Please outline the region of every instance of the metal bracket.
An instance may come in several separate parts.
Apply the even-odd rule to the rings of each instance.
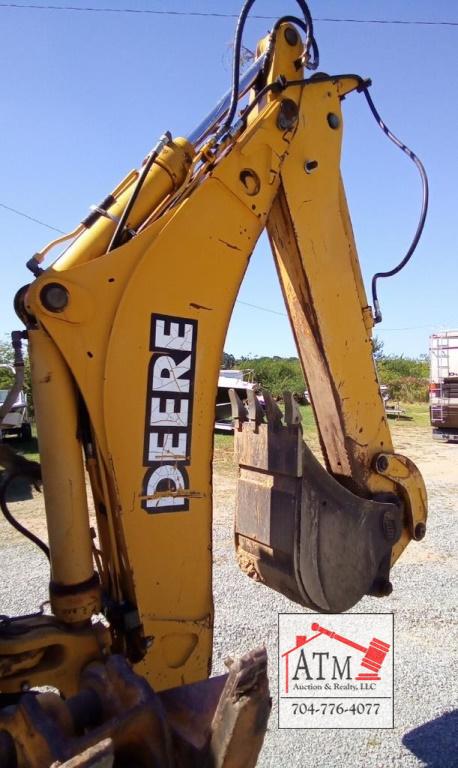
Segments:
[[[424,538],[426,531],[427,507],[427,494],[424,481],[416,465],[409,458],[396,454],[381,453],[377,455],[374,461],[374,468],[377,473],[390,479],[402,490],[406,508],[411,536],[414,540],[419,541]]]
[[[30,617],[8,619],[0,623],[0,687],[2,694],[12,694],[38,686],[49,685],[55,686],[66,696],[74,694],[78,688],[81,671],[89,662],[102,657],[109,652],[111,637],[108,629],[100,622],[69,627],[56,621],[55,617],[44,615],[37,615]]]

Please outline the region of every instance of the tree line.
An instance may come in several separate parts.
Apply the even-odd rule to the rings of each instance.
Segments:
[[[380,383],[388,386],[390,394],[392,400],[406,403],[427,402],[429,394],[429,363],[427,355],[412,357],[404,355],[388,355],[384,353],[383,342],[375,336],[373,343],[373,352]],[[298,357],[283,358],[278,356],[268,357],[246,356],[238,358],[225,352],[222,363],[224,368],[233,368],[249,371],[254,381],[258,382],[262,388],[268,389],[274,396],[281,396],[285,389],[300,395],[308,388]]]
[[[404,355],[385,355],[382,343],[376,336],[374,342],[374,357],[380,382],[388,386],[392,400],[408,403],[428,401],[429,377],[429,362],[426,354],[417,358]],[[281,396],[285,390],[302,395],[307,386],[298,357],[268,357],[246,356],[238,358],[225,351],[222,361],[222,368],[235,368],[250,372],[252,379],[276,396]],[[0,363],[13,364],[13,354],[9,340],[0,341]],[[9,389],[13,382],[13,375],[6,369],[0,368],[0,389]],[[24,387],[31,406],[30,366],[28,358],[25,356],[25,380]]]

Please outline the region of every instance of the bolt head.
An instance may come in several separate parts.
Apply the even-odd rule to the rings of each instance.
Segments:
[[[424,522],[420,522],[416,524],[414,531],[415,540],[419,541],[423,539],[425,537],[426,533],[426,526]]]
[[[289,45],[293,46],[297,44],[298,42],[298,34],[295,28],[293,27],[287,27],[285,30],[284,35],[286,40]]]
[[[338,129],[340,125],[340,118],[334,113],[328,113],[327,117],[327,121],[330,128],[334,130]]]
[[[54,282],[52,283],[48,283],[40,290],[40,300],[45,309],[52,312],[61,312],[65,309],[69,302],[69,294],[67,289],[59,283]]]
[[[298,108],[296,103],[291,99],[283,99],[280,106],[280,109],[277,120],[277,127],[281,130],[291,130],[297,122],[298,116]]]
[[[386,456],[382,454],[382,455],[378,456],[376,460],[376,467],[377,471],[381,473],[385,472],[388,467],[388,460]]]

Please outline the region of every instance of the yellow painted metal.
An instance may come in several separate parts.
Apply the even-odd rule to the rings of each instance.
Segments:
[[[290,81],[298,80],[301,76],[303,70],[297,64],[303,52],[303,43],[298,33],[296,37],[296,41],[292,44],[288,43],[287,36],[291,29],[297,30],[291,24],[285,23],[280,25],[276,32],[274,42],[270,34],[258,42],[256,50],[257,57],[264,54],[267,50],[271,50],[271,61],[266,81],[269,85],[280,78]],[[260,113],[267,103],[274,101],[279,97],[272,91],[268,91],[264,98],[260,100],[249,118],[249,123]],[[285,92],[285,96],[299,102],[301,90],[301,86],[292,86]]]
[[[83,225],[81,223],[70,232],[59,237],[55,239],[49,243],[38,252],[34,256],[37,263],[41,264],[48,252],[49,252],[56,247],[61,244],[71,239],[74,239],[80,235],[85,229]]]
[[[303,89],[298,128],[289,153],[281,169],[282,186],[271,211],[267,227],[293,331],[311,395],[324,455],[329,471],[361,495],[393,492],[402,497],[411,517],[416,503],[388,473],[380,474],[374,470],[374,459],[380,452],[393,452],[392,441],[372,354],[372,314],[367,302],[340,173],[340,159],[343,123],[340,98],[359,85],[357,79],[344,77],[322,82],[312,82]],[[393,548],[392,561],[396,560],[412,537],[407,521],[401,538]],[[411,479],[410,491],[415,494],[416,480]]]
[[[46,496],[48,522],[55,552],[65,537],[67,515],[59,519],[61,500],[56,494],[68,477],[68,455],[80,496],[74,507],[78,529],[68,537],[68,568],[61,567],[68,584],[89,572],[88,530],[76,426],[76,406],[71,407],[73,378],[89,415],[93,453],[89,464],[102,546],[103,584],[115,602],[128,606],[124,622],[115,627],[116,643],[148,649],[141,661],[132,653],[137,669],[158,691],[207,677],[211,663],[213,614],[211,580],[211,468],[215,394],[224,340],[236,295],[257,239],[267,222],[288,309],[310,387],[329,470],[363,495],[398,489],[396,482],[373,471],[374,456],[393,450],[371,352],[371,313],[366,300],[339,171],[342,130],[340,99],[359,84],[356,78],[336,78],[272,94],[251,115],[248,127],[214,157],[189,176],[194,152],[185,139],[176,139],[160,158],[138,198],[129,225],[140,229],[136,236],[112,252],[106,253],[115,225],[101,218],[28,289],[27,310],[37,319],[39,330],[31,332],[34,387],[55,386],[55,403],[65,391],[64,422],[70,445],[58,449],[49,395],[36,399],[40,445],[47,468],[58,451],[56,480],[46,468],[45,484],[56,490]],[[286,72],[288,77],[300,77],[295,67],[300,45],[290,47],[280,29],[270,80]],[[43,287],[56,281],[68,291],[69,304],[57,314],[40,302]],[[298,118],[286,127],[277,120],[285,98],[299,105]],[[120,214],[132,190],[133,177],[121,190],[109,213]]]
[[[169,146],[164,147],[148,174],[143,185],[142,191],[133,208],[127,224],[127,228],[137,228],[167,196],[175,192],[186,179],[194,154],[192,145],[184,139],[177,139]],[[55,271],[62,271],[102,255],[107,249],[116,227],[116,223],[102,215],[89,229],[83,232],[61,258],[54,265]],[[111,216],[119,217],[127,204],[138,175],[131,172],[115,191],[116,202],[108,209]]]
[[[44,273],[31,287],[26,304],[53,339],[74,376],[89,413],[108,491],[107,509],[113,523],[113,541],[120,558],[122,597],[136,607],[143,637],[150,638],[148,653],[136,667],[158,690],[207,677],[211,662],[213,614],[211,580],[211,467],[215,398],[221,354],[232,308],[251,253],[260,234],[278,188],[280,164],[289,148],[292,132],[277,127],[279,100],[268,105],[233,148],[190,196],[126,244],[111,253],[70,267],[66,258]],[[151,336],[152,315],[183,318],[194,326],[197,340],[193,376],[192,427],[186,468],[188,488],[167,494],[187,499],[187,511],[151,512],[147,509],[148,495],[145,486],[145,447],[148,437],[148,407],[151,383],[147,373],[152,359]],[[60,313],[49,312],[39,300],[42,287],[56,280],[68,290],[70,304]],[[256,195],[243,183],[247,169],[260,180]]]
[[[31,368],[37,426],[40,442],[41,463],[49,539],[52,584],[56,590],[86,583],[94,576],[86,490],[80,442],[77,437],[77,400],[75,386],[69,371],[59,351],[43,330],[34,330],[29,332]],[[93,584],[86,589],[63,601],[59,595],[51,592],[51,602],[54,614],[61,620],[70,623],[86,620],[100,608],[100,597],[98,588]]]
[[[424,528],[427,518],[427,495],[424,481],[416,465],[407,457],[397,454],[380,454],[375,467],[379,473],[393,481],[397,487],[403,489],[408,513],[408,521],[411,538],[420,540],[424,535]],[[384,462],[381,468],[381,459]]]
[[[344,82],[312,82],[302,90],[301,117],[291,150],[280,170],[285,197],[276,204],[283,209],[284,228],[289,231],[291,240],[296,241],[296,256],[291,255],[293,248],[282,247],[278,226],[269,226],[287,303],[291,302],[294,326],[311,393],[329,468],[334,474],[348,477],[361,491],[382,489],[370,481],[372,457],[381,450],[392,450],[392,443],[372,357],[371,338],[363,316],[367,306],[339,170],[342,135],[341,95],[359,84],[354,78]],[[302,314],[307,327],[298,335],[298,313]],[[327,380],[328,397],[322,397],[322,380]],[[318,374],[315,358],[321,358],[321,368]],[[311,348],[316,348],[316,355],[312,358]]]
[[[75,695],[79,689],[81,672],[91,661],[103,659],[110,651],[111,639],[109,630],[99,622],[71,627],[58,624],[52,616],[37,616],[23,619],[15,625],[18,632],[0,636],[0,688],[2,693],[15,693],[39,686],[54,686],[66,697]]]

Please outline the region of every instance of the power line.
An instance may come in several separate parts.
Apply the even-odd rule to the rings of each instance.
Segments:
[[[64,231],[46,223],[26,213],[0,202],[0,207],[5,209],[51,230],[55,231],[61,234],[67,234]],[[246,306],[250,308],[287,318],[288,317],[287,313],[277,310],[259,305],[240,300],[237,300],[236,303]],[[426,325],[424,326],[418,326],[399,328],[379,328],[377,332],[394,331],[403,331],[425,329],[432,329],[437,326],[431,325]]]
[[[249,303],[241,300],[237,300],[237,303],[262,311],[277,315],[284,317],[287,317],[287,313],[261,306],[254,304]]]
[[[277,315],[284,317],[289,317],[286,313],[276,310],[262,306],[254,304],[239,300],[237,300],[237,303],[252,308],[262,311]],[[423,326],[418,326],[398,328],[378,328],[376,333],[390,331],[403,331],[425,329],[431,329],[437,326],[433,325],[421,325]]]
[[[408,327],[398,328],[377,328],[376,332],[379,333],[397,331],[401,331],[420,330],[420,329],[424,330],[436,328],[438,324],[434,325],[430,324],[431,325],[425,325]]]
[[[49,229],[62,234],[66,234],[65,232],[34,217],[33,217],[26,213],[14,208],[0,202],[0,207],[1,207],[20,216],[38,224]]]
[[[103,13],[139,15],[144,14],[162,16],[206,17],[215,18],[238,18],[238,14],[225,13],[219,12],[185,11],[144,9],[101,7],[103,8],[91,7],[66,6],[54,5],[7,3],[0,3],[0,8],[35,10]],[[416,20],[386,19],[366,19],[348,18],[316,17],[313,21],[331,23],[345,23],[391,25],[438,26],[458,27],[458,21],[442,20],[438,21]],[[249,14],[251,19],[274,20],[278,17],[256,14]]]

